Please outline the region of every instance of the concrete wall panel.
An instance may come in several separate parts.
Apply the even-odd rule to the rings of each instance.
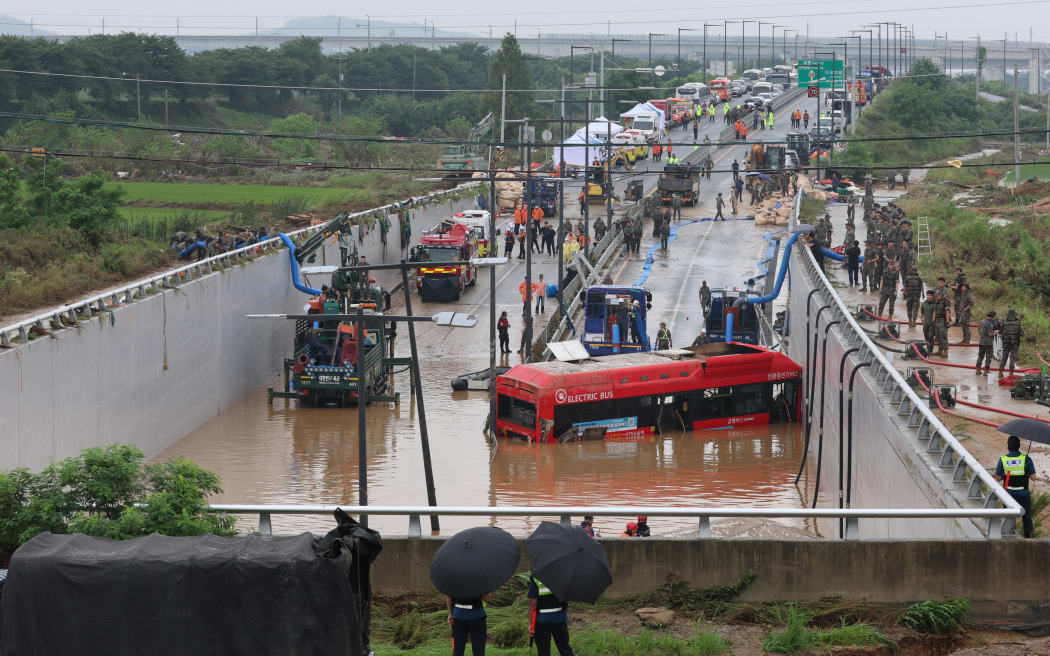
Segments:
[[[151,457],[227,408],[278,373],[291,341],[293,326],[287,321],[245,319],[245,314],[300,312],[307,297],[290,285],[288,254],[283,250],[203,277],[126,305],[114,307],[112,312],[11,349],[0,351],[0,470],[23,465],[37,471],[55,460],[74,455],[84,448],[120,442],[137,444]],[[396,221],[384,245],[378,228],[369,230],[357,240],[360,252],[373,264],[399,261],[403,250]],[[411,209],[413,243],[418,243],[420,234],[453,212],[474,207],[472,198]],[[339,249],[327,245],[317,262],[337,263]],[[382,273],[377,277],[389,287],[398,277]]]

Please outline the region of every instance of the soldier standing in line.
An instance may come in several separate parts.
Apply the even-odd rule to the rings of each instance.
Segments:
[[[922,317],[923,336],[926,343],[927,354],[932,356],[934,351],[934,346],[936,338],[935,318],[938,303],[935,299],[935,293],[932,289],[926,291],[926,299],[920,306],[920,310]]]
[[[878,291],[879,289],[884,267],[885,267],[886,259],[884,251],[884,247],[877,242],[874,247],[875,252],[874,265],[874,276],[872,280],[873,286],[872,291]]]
[[[923,288],[923,282],[917,271],[913,269],[906,274],[904,281],[904,297],[906,301],[906,308],[908,321],[910,327],[914,327],[918,318],[919,309]]]
[[[876,254],[870,239],[865,242],[866,247],[861,265],[861,269],[863,292],[867,293],[870,287],[873,292],[875,288],[875,281],[874,277],[875,269],[875,262],[878,256]]]
[[[934,319],[936,336],[939,349],[938,354],[943,357],[948,357],[948,329],[951,316],[951,304],[942,292],[938,294],[936,302],[936,309]]]
[[[681,195],[676,192],[672,196],[673,220],[677,222],[681,219],[682,199]]]
[[[1011,375],[1014,373],[1014,368],[1017,364],[1017,359],[1020,342],[1024,335],[1024,331],[1019,319],[1014,309],[1009,309],[1005,320],[1002,326],[1001,331],[1003,342],[1003,355],[1000,362],[999,377],[1003,378],[1004,367],[1008,365]]]
[[[826,213],[825,214],[822,220],[824,223],[826,232],[826,236],[822,243],[825,248],[830,248],[832,243],[834,229],[830,219],[830,214]]]
[[[856,201],[856,197],[854,193],[850,191],[848,196],[847,205],[847,218],[850,222],[855,220]]]
[[[855,231],[855,225],[851,219],[846,222],[845,230],[844,249],[854,245],[856,240]]]
[[[863,202],[863,220],[868,221],[872,218],[872,212],[874,208],[874,202],[873,195],[869,187],[865,194]]]
[[[817,241],[823,244],[827,234],[826,231],[826,227],[823,221],[823,219],[819,219],[814,226],[813,234]]]
[[[994,336],[999,332],[999,323],[996,319],[996,311],[991,309],[981,321],[978,327],[979,348],[976,369],[976,375],[982,375],[982,361],[984,364],[984,374],[987,375],[990,371],[994,341]]]
[[[961,291],[960,292],[961,285],[968,284],[968,279],[960,266],[956,266],[955,269],[956,276],[951,286],[954,292],[953,296],[954,304],[954,308],[956,316],[956,323],[953,325],[959,325],[959,315]]]
[[[635,254],[639,253],[643,230],[641,220],[636,220],[634,224],[634,235],[633,244]]]
[[[973,298],[967,283],[962,283],[958,299],[957,319],[962,331],[962,342],[967,344],[971,342],[971,314],[974,303]]]
[[[898,274],[895,261],[889,261],[883,271],[880,287],[880,297],[878,311],[877,315],[886,317],[892,319],[893,315],[897,289],[896,285]],[[889,308],[889,314],[884,316],[883,311],[888,302]]]

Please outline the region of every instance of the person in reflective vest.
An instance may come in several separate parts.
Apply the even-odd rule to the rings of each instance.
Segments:
[[[672,344],[671,334],[665,322],[660,322],[656,338],[656,346],[658,350],[665,350],[671,348]]]
[[[1007,441],[1008,453],[1000,458],[995,471],[996,476],[1000,478],[1006,491],[1017,501],[1024,511],[1022,519],[1024,538],[1032,538],[1034,529],[1031,514],[1031,494],[1029,488],[1029,480],[1035,473],[1035,467],[1030,457],[1020,452],[1020,441],[1018,437],[1010,435]]]
[[[448,612],[447,620],[452,630],[454,656],[463,656],[469,638],[473,656],[484,656],[487,637],[487,615],[485,609],[485,602],[489,600],[491,595],[472,599],[456,599],[446,596],[446,605]]]
[[[528,592],[530,620],[529,634],[536,642],[538,656],[549,656],[551,652],[550,644],[552,637],[560,656],[575,656],[570,644],[567,620],[567,607],[541,582],[530,575]]]

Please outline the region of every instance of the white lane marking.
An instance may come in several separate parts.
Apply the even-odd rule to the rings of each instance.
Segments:
[[[715,222],[713,220],[699,241],[690,260],[689,268],[679,292],[676,302],[675,309],[670,322],[669,329],[673,331],[676,320],[680,310],[683,296],[688,286],[688,281],[702,246],[714,226]]]

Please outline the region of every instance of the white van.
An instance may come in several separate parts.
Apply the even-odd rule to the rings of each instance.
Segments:
[[[656,140],[660,131],[659,122],[659,118],[657,114],[639,114],[633,118],[630,128],[639,132],[650,143]]]

